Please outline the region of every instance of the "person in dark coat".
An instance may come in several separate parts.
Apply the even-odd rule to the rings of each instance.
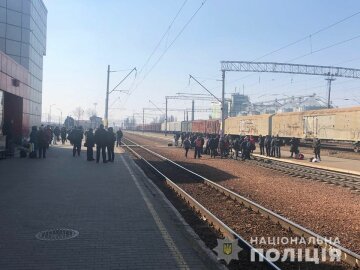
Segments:
[[[48,146],[48,136],[47,132],[44,128],[42,125],[37,133],[37,140],[38,144],[39,158],[46,158],[46,150]]]
[[[266,154],[266,156],[270,156],[271,154],[271,139],[270,135],[266,135],[264,142],[265,146]]]
[[[297,140],[294,136],[290,141],[289,144],[290,142],[290,148],[291,156],[289,157],[293,158],[294,153],[296,159],[299,152],[299,143],[298,138]]]
[[[313,142],[313,148],[315,156],[315,158],[319,160],[320,162],[321,160],[320,155],[321,147],[321,143],[320,139],[315,138]]]
[[[274,145],[275,147],[275,157],[277,158],[281,158],[281,140],[278,135],[277,135],[275,139]]]
[[[54,144],[56,145],[59,140],[60,142],[60,129],[57,125],[54,129],[54,133],[53,144]]]
[[[244,161],[245,159],[249,159],[250,161],[251,144],[251,143],[248,137],[246,136],[241,144],[242,160]]]
[[[233,145],[233,149],[235,153],[235,158],[237,161],[239,153],[240,149],[240,142],[239,138],[236,138],[234,141]]]
[[[32,144],[33,144],[32,153],[30,153],[29,157],[34,158],[36,158],[36,153],[38,149],[38,131],[36,126],[32,126],[32,130],[30,134],[30,138],[29,143]]]
[[[60,134],[61,132],[61,138],[62,144],[65,144],[66,140],[67,132],[66,127],[62,127],[61,130]]]
[[[82,141],[83,137],[83,133],[81,128],[77,127],[72,132],[72,137],[71,135],[73,146],[73,156],[74,158],[77,152],[78,157],[79,155],[80,157]]]
[[[191,146],[191,143],[188,137],[183,141],[183,146],[185,150],[185,156],[187,159],[188,152]]]
[[[259,146],[260,150],[260,155],[265,155],[265,139],[261,134],[258,139]]]
[[[107,133],[107,143],[108,161],[110,162],[114,162],[114,156],[115,158],[114,150],[116,138],[116,136],[114,132],[112,127],[109,127]]]
[[[121,142],[123,135],[123,133],[120,128],[116,133],[116,147],[117,147],[121,146]]]
[[[270,155],[271,157],[275,157],[275,143],[276,139],[275,136],[272,136],[271,138],[271,142],[270,146],[271,144],[270,150],[271,148]]]
[[[107,131],[104,129],[104,125],[101,124],[99,128],[95,131],[95,135],[96,151],[96,163],[99,163],[100,157],[100,151],[102,154],[103,163],[107,163],[106,156],[107,135]]]
[[[210,154],[211,158],[215,158],[216,154],[216,151],[217,145],[214,137],[210,137],[209,139],[208,146],[209,144]]]
[[[87,148],[87,161],[91,161],[95,160],[93,156],[93,148],[95,144],[95,139],[94,135],[93,130],[91,127],[86,133],[86,138],[85,145]]]

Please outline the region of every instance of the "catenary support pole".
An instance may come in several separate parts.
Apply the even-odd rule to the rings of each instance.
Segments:
[[[109,97],[109,88],[110,72],[110,65],[108,65],[107,76],[107,83],[106,94],[105,107],[104,124],[107,129],[108,126],[108,113]]]
[[[196,101],[192,100],[192,113],[191,118],[193,122],[194,120],[194,115],[195,111],[194,113],[195,109],[195,102]]]
[[[168,118],[168,101],[167,97],[164,98],[166,99],[165,106],[165,136],[167,136],[167,132]]]
[[[222,70],[222,96],[221,113],[221,122],[222,126],[221,131],[221,135],[224,135],[225,123],[225,70]]]

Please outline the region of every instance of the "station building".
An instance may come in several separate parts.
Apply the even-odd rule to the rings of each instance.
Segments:
[[[42,91],[43,71],[43,58],[46,53],[46,38],[47,10],[42,0],[0,0],[0,136],[4,136],[11,137],[14,142],[19,141],[23,137],[28,135],[32,125],[40,126],[41,121]]]

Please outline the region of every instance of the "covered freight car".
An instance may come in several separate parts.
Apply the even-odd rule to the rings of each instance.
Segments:
[[[324,140],[349,141],[357,142],[360,141],[360,107],[351,107],[353,108],[330,109],[317,110],[300,112],[284,113],[274,115],[272,119],[272,134],[287,138],[295,137],[299,138],[308,139],[318,138]]]
[[[219,134],[220,132],[220,121],[218,120],[206,120],[206,128],[205,133],[208,134]]]
[[[181,124],[181,132],[190,133],[192,132],[192,122],[188,121],[182,121]]]
[[[219,134],[220,130],[220,121],[218,120],[194,120],[196,121],[192,121],[192,131],[193,133],[212,134]]]
[[[264,135],[270,134],[271,130],[271,122],[272,114],[264,114],[260,115],[256,115],[240,116],[227,118],[225,121],[225,131],[224,129],[225,134],[238,135],[251,135],[255,136]]]

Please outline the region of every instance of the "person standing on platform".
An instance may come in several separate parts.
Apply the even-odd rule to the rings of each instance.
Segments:
[[[315,138],[313,142],[313,148],[315,156],[315,159],[319,160],[320,162],[321,160],[320,155],[321,147],[321,143],[320,139],[316,138]]]
[[[217,144],[214,137],[211,136],[209,139],[208,145],[209,143],[210,154],[211,158],[215,158],[216,154]]]
[[[270,153],[270,157],[275,157],[275,151],[276,153],[275,148],[275,143],[276,139],[275,136],[273,136],[271,137],[270,150],[271,148]]]
[[[107,144],[108,160],[110,162],[114,162],[114,156],[115,158],[114,150],[116,138],[116,136],[114,132],[112,127],[109,127],[107,133]]]
[[[121,146],[121,142],[123,135],[123,133],[120,128],[116,133],[116,147],[117,147]]]
[[[101,151],[103,162],[103,163],[107,163],[106,156],[106,150],[107,136],[107,132],[104,128],[104,125],[101,124],[99,128],[95,131],[95,135],[96,151],[96,163],[99,163],[100,157],[100,153]]]
[[[48,146],[48,137],[46,131],[42,125],[37,133],[38,148],[39,154],[39,159],[44,158],[46,158],[46,150]]]
[[[281,140],[278,135],[277,135],[275,139],[274,145],[275,147],[275,157],[277,158],[281,158]]]
[[[29,155],[30,158],[36,158],[36,153],[38,149],[38,133],[37,126],[32,126],[32,130],[30,134],[30,138],[29,143],[33,145],[30,147],[31,151]]]
[[[250,156],[251,148],[251,143],[248,137],[246,136],[241,144],[242,159],[243,161],[247,159],[251,160]]]
[[[60,129],[57,125],[54,129],[54,133],[53,144],[56,145],[59,140],[60,142]]]
[[[234,141],[233,145],[233,149],[235,153],[235,158],[237,161],[239,153],[240,149],[240,142],[239,138],[236,138]]]
[[[81,150],[81,146],[83,137],[83,133],[81,128],[80,127],[76,127],[72,132],[73,151],[73,157],[75,157],[76,152],[78,156],[80,156]]]
[[[271,154],[271,139],[270,135],[266,135],[264,142],[265,146],[266,154],[266,156],[270,156]]]
[[[295,153],[295,157],[296,159],[299,153],[299,143],[298,138],[297,140],[294,136],[290,141],[290,148],[291,156],[290,156],[292,159]]]
[[[195,147],[194,158],[195,160],[197,155],[199,159],[201,157],[201,153],[202,143],[200,136],[199,135],[195,141]]]
[[[91,161],[95,160],[93,156],[93,148],[95,144],[95,139],[94,135],[93,130],[91,127],[86,133],[86,136],[85,147],[87,147],[87,161]]]
[[[63,146],[65,144],[66,140],[67,132],[66,127],[62,127],[61,130],[61,139]]]
[[[185,156],[187,159],[188,152],[191,146],[191,143],[188,137],[186,137],[186,138],[183,142],[183,146],[185,150]]]
[[[261,134],[258,139],[259,146],[260,150],[260,155],[265,155],[265,139]]]

